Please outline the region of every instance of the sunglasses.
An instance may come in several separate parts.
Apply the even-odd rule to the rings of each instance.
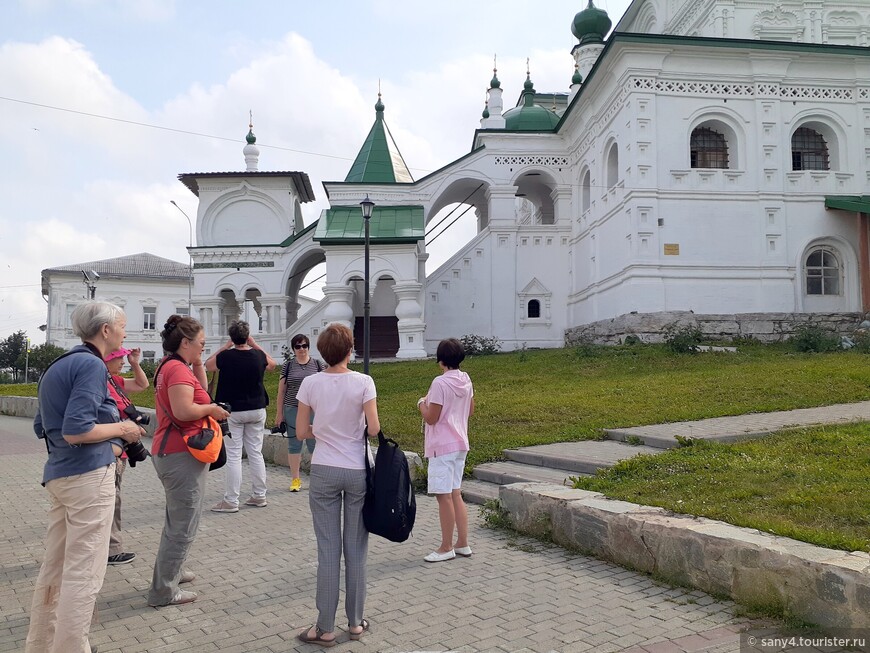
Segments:
[[[297,344],[292,347],[295,349],[308,349],[310,345],[306,344]]]

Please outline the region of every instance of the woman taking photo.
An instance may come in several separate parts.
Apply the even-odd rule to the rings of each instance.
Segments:
[[[164,351],[169,352],[155,374],[155,399],[157,423],[152,449],[152,458],[158,476],[164,487],[166,498],[165,522],[156,559],[147,603],[154,607],[188,603],[197,599],[196,592],[180,590],[179,584],[194,581],[193,573],[182,569],[196,535],[202,510],[208,463],[202,463],[191,455],[182,436],[182,431],[199,427],[203,417],[210,416],[219,421],[226,419],[230,413],[212,402],[205,388],[207,384],[205,368],[201,357],[205,344],[205,336],[202,325],[193,318],[174,315],[168,319],[161,334]]]
[[[131,421],[120,422],[117,407],[108,394],[107,373],[103,358],[120,347],[125,337],[126,318],[121,308],[106,302],[88,302],[77,307],[71,314],[72,329],[83,343],[55,361],[42,377],[38,389],[39,407],[34,422],[34,431],[45,440],[48,452],[42,483],[48,492],[50,501],[45,557],[34,590],[26,649],[28,653],[58,652],[91,653],[88,636],[97,595],[104,581],[115,499],[115,457],[121,453],[124,444],[139,441],[144,433],[143,429]]]
[[[278,404],[276,414],[276,424],[285,423],[288,440],[289,453],[288,457],[291,474],[290,492],[301,491],[300,467],[303,442],[307,445],[309,453],[313,454],[316,443],[314,437],[303,441],[296,438],[296,420],[298,405],[297,394],[303,379],[324,370],[326,366],[319,360],[310,357],[310,341],[304,334],[297,334],[291,340],[293,356],[284,364],[278,386]]]
[[[363,523],[362,509],[366,491],[365,432],[373,438],[380,430],[376,401],[376,389],[371,377],[347,369],[353,350],[353,335],[349,328],[340,324],[330,324],[318,337],[317,348],[329,366],[325,372],[304,378],[298,392],[297,439],[317,438],[318,444],[312,458],[309,494],[309,501],[317,543],[318,559],[316,602],[318,618],[315,624],[297,635],[299,640],[327,647],[335,645],[335,617],[339,599],[340,561],[343,549],[345,558],[345,606],[350,639],[357,640],[370,628],[363,616],[366,593],[366,565],[368,534]],[[309,421],[312,410],[314,414],[313,427]]]

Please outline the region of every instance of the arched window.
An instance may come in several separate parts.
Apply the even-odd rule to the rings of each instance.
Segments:
[[[527,317],[531,319],[534,318],[540,318],[540,304],[539,300],[533,299],[529,301],[527,307]]]
[[[801,127],[796,130],[792,137],[792,166],[794,171],[811,170],[830,170],[828,146],[822,134],[811,128]]]
[[[691,168],[710,168],[727,169],[729,165],[727,140],[723,134],[708,127],[699,127],[692,131],[690,142],[690,156]]]
[[[589,210],[591,202],[591,179],[590,172],[588,169],[583,176],[581,187],[581,213],[584,213]]]
[[[609,151],[607,159],[607,167],[606,171],[607,177],[607,188],[609,189],[615,187],[619,180],[619,177],[618,146],[614,143]]]
[[[840,270],[840,264],[836,251],[829,247],[823,246],[814,249],[807,255],[805,263],[806,295],[841,295]]]

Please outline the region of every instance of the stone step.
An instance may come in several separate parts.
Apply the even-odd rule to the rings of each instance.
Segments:
[[[573,473],[593,474],[599,469],[608,468],[623,460],[642,454],[658,454],[662,449],[646,446],[633,446],[620,441],[604,440],[589,440],[576,442],[557,443],[504,450],[505,457],[510,461],[547,468],[566,470]]]
[[[638,438],[643,441],[643,446],[661,451],[661,450],[680,447],[679,443],[672,434],[658,433],[644,433],[641,435],[633,431],[633,429],[605,429],[605,434],[608,440],[619,442],[626,442]]]
[[[489,500],[497,500],[499,497],[499,485],[493,483],[470,479],[463,479],[461,489],[462,495],[466,502],[481,505],[485,504]]]
[[[527,465],[515,462],[494,462],[480,465],[474,468],[472,476],[476,479],[500,485],[521,482],[541,482],[561,484],[566,484],[568,476],[589,475],[578,472],[573,472],[566,470],[551,469],[533,465]]]

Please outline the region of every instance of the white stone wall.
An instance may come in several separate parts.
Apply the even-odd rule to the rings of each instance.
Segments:
[[[636,0],[618,26],[619,31],[629,31],[723,38],[755,39],[863,46],[870,45],[870,6],[854,0],[783,0],[776,2],[759,2],[755,0]]]

